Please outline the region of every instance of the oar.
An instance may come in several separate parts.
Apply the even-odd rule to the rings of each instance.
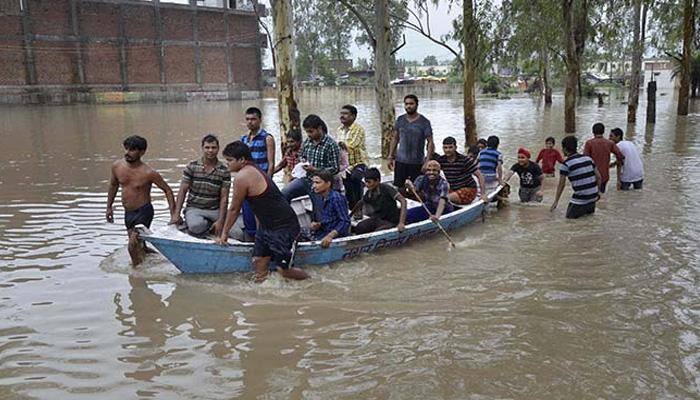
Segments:
[[[456,245],[450,236],[442,226],[439,221],[433,221],[441,231],[448,240],[450,243],[452,247],[456,247]],[[432,214],[423,201],[412,186],[408,187],[413,193],[430,217]]]

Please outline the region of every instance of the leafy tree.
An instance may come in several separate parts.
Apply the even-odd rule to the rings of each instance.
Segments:
[[[294,0],[294,16],[295,34],[294,39],[297,53],[296,60],[297,73],[299,77],[317,79],[322,78],[328,83],[334,80],[335,74],[330,65],[330,61],[345,59],[349,56],[349,45],[352,39],[353,29],[351,25],[347,23],[348,11],[341,7],[335,7],[335,0]]]
[[[438,65],[438,63],[437,58],[433,55],[429,55],[424,58],[423,63],[424,66],[433,66]]]

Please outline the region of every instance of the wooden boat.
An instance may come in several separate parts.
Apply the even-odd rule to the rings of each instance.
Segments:
[[[183,273],[196,274],[247,272],[252,270],[251,262],[253,243],[241,242],[230,239],[228,247],[219,245],[212,240],[195,238],[170,226],[156,232],[152,232],[143,226],[137,226],[140,238],[154,246],[173,264]],[[319,241],[299,242],[296,248],[293,264],[297,266],[328,264],[353,258],[366,253],[403,246],[418,239],[441,235],[437,226],[430,219],[408,225],[401,234],[395,228],[364,234],[335,239],[328,248],[322,248]],[[446,231],[451,231],[466,225],[481,217],[485,210],[484,202],[479,200],[467,206],[463,206],[440,218],[440,223]],[[310,201],[306,197],[293,200],[292,204],[303,226],[308,226],[309,221]],[[409,208],[421,207],[419,203],[409,200]],[[490,200],[497,194],[500,187],[488,195]],[[437,240],[445,240],[439,236]]]

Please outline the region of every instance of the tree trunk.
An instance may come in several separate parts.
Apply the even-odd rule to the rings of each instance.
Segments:
[[[273,0],[271,3],[273,16],[275,45],[272,51],[275,53],[277,85],[278,109],[281,143],[283,143],[287,133],[291,126],[289,110],[297,105],[294,98],[294,49],[292,32],[293,22],[293,11],[292,0]]]
[[[477,143],[477,128],[475,114],[475,109],[476,105],[475,96],[477,37],[474,16],[475,12],[474,7],[473,0],[463,0],[463,25],[462,40],[465,53],[463,73],[464,80],[463,87],[463,100],[465,127],[465,140],[468,147]]]
[[[581,89],[579,84],[580,74],[580,63],[584,48],[586,35],[587,23],[587,0],[563,0],[563,13],[565,29],[566,65],[567,69],[565,95],[565,133],[575,133],[576,129],[576,118],[575,114],[576,102],[576,89]]]
[[[636,123],[636,116],[639,100],[639,87],[641,83],[641,70],[642,58],[644,47],[643,43],[644,39],[641,35],[642,13],[642,4],[643,0],[636,0],[634,6],[634,26],[633,31],[634,39],[634,48],[632,64],[632,76],[631,76],[628,101],[628,112],[627,119],[628,123]]]
[[[683,27],[683,46],[682,63],[680,85],[678,99],[677,115],[688,115],[689,102],[690,74],[691,46],[694,34],[694,18],[695,4],[697,0],[684,0]]]
[[[394,128],[395,118],[395,113],[390,77],[391,44],[390,27],[389,0],[376,0],[374,4],[375,18],[376,45],[374,50],[375,78],[375,86],[376,100],[380,115],[381,141],[381,153],[383,158],[389,157],[389,150]]]
[[[548,52],[545,46],[542,46],[542,49],[540,51],[540,76],[542,87],[542,92],[544,99],[545,105],[552,105],[552,89],[549,82],[549,66],[548,59],[549,57]]]

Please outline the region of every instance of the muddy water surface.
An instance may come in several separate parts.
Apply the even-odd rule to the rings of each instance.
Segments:
[[[661,97],[657,125],[625,126],[626,107],[616,97],[603,109],[584,101],[579,108],[580,137],[586,138],[593,122],[622,127],[643,153],[646,170],[645,190],[627,193],[611,191],[600,203],[595,216],[574,222],[564,220],[565,199],[557,212],[549,213],[555,179],[546,180],[545,204],[522,206],[514,197],[510,207],[453,234],[459,246],[450,253],[441,237],[327,267],[310,268],[312,280],[295,284],[275,278],[258,287],[243,276],[182,276],[166,261],[153,255],[137,272],[129,268],[120,206],[115,225],[103,222],[110,162],[122,155],[121,140],[135,131],[149,138],[146,158],[176,190],[183,166],[198,155],[200,136],[211,131],[227,142],[243,133],[243,110],[250,105],[262,106],[267,127],[274,132],[276,105],[273,101],[151,105],[0,108],[0,399],[158,398],[181,399],[257,398],[264,399],[425,399],[698,398],[700,387],[700,292],[698,285],[700,246],[700,113],[677,119],[672,96]],[[556,96],[554,108],[543,108],[530,98],[479,101],[478,114],[481,133],[500,135],[507,166],[515,162],[515,150],[522,144],[538,151],[547,135],[562,138],[562,98]],[[375,105],[368,93],[320,91],[301,99],[302,112],[318,112],[335,129],[340,105],[355,102],[368,132],[369,153],[379,154]],[[432,120],[438,143],[447,135],[461,136],[460,98],[423,98],[419,109]],[[156,227],[168,222],[164,197],[155,189]]]

